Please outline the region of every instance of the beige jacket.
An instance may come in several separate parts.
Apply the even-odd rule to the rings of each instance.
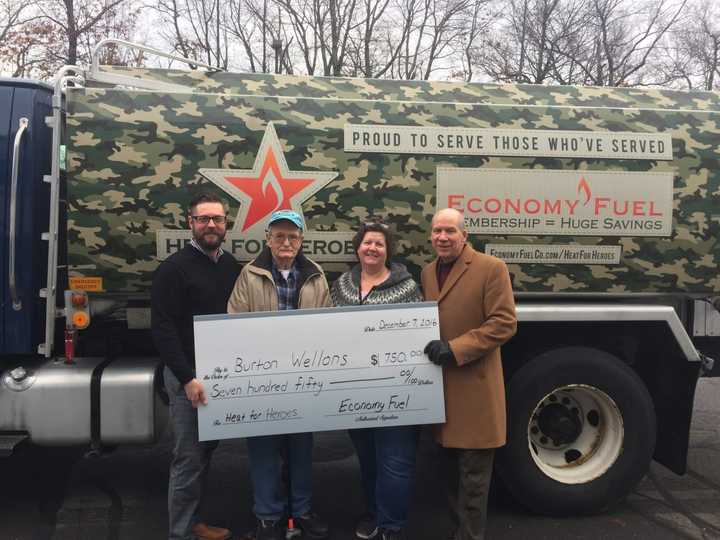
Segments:
[[[244,267],[236,282],[227,304],[228,313],[237,313],[278,310],[278,299],[276,286],[271,272],[272,264],[272,258],[269,248],[265,247],[258,257]],[[298,305],[299,309],[327,307],[331,305],[328,283],[321,267],[300,253],[295,260],[301,275],[299,283],[300,288]]]

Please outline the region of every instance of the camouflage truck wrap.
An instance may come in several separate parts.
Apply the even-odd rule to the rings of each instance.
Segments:
[[[71,275],[84,289],[145,296],[158,261],[189,239],[184,213],[194,188],[215,191],[226,199],[233,227],[225,247],[242,259],[250,259],[261,247],[264,222],[275,208],[293,208],[303,213],[309,227],[304,248],[331,272],[343,271],[354,257],[348,241],[357,223],[373,215],[388,219],[399,237],[397,255],[415,273],[432,258],[428,237],[431,216],[439,205],[463,209],[474,247],[507,260],[517,292],[636,293],[688,293],[703,297],[720,291],[718,269],[720,220],[715,206],[720,189],[716,144],[720,121],[716,94],[630,89],[523,86],[348,79],[146,70],[119,70],[173,84],[172,93],[94,88],[67,91],[68,253]]]
[[[23,180],[23,187],[51,186],[46,211],[23,212],[42,231],[24,244],[47,256],[47,282],[22,290],[23,297],[48,299],[30,306],[45,313],[44,342],[26,339],[25,358],[5,347],[7,371],[0,386],[0,433],[22,434],[41,444],[89,444],[94,453],[109,445],[150,442],[159,433],[164,409],[156,392],[161,370],[150,338],[149,293],[153,274],[159,262],[190,240],[186,214],[191,197],[199,190],[215,192],[228,204],[229,226],[224,248],[245,261],[263,249],[266,219],[276,209],[294,209],[306,219],[303,247],[333,278],[355,261],[351,240],[358,223],[376,215],[385,218],[397,234],[396,256],[416,275],[434,257],[429,241],[431,217],[440,206],[461,209],[473,246],[507,261],[517,296],[518,333],[502,349],[507,394],[508,442],[497,454],[497,472],[512,495],[536,512],[565,516],[600,511],[630,493],[654,459],[679,474],[685,473],[695,387],[700,373],[712,373],[712,356],[720,355],[720,256],[719,167],[720,100],[716,94],[649,89],[559,87],[415,81],[396,81],[98,67],[88,69],[63,68],[52,98],[52,122],[44,109],[31,110],[36,132],[52,130],[52,145],[36,143],[33,154],[53,153],[51,170]],[[26,256],[17,263],[19,274],[38,263]],[[64,402],[81,385],[88,398]],[[61,420],[53,413],[62,399],[67,413]],[[32,202],[48,196],[38,190],[25,196]],[[30,378],[48,381],[34,387]]]

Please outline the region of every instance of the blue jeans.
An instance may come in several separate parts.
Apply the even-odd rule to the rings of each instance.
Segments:
[[[311,432],[295,434],[251,437],[246,440],[247,443],[254,497],[254,513],[261,520],[278,520],[288,512],[286,505],[287,499],[284,495],[281,483],[282,455],[286,452],[291,492],[290,496],[292,505],[291,511],[293,516],[303,516],[311,510],[312,484],[312,459],[313,437]]]
[[[418,426],[394,426],[390,427],[349,430],[349,434],[355,447],[360,465],[362,483],[368,510],[376,515],[378,526],[385,529],[398,530],[405,528],[414,481],[419,430]]]
[[[192,540],[191,527],[200,521],[198,514],[205,488],[211,455],[217,445],[217,441],[198,442],[197,412],[187,398],[183,387],[167,366],[164,370],[165,385],[169,396],[170,414],[174,437],[173,456],[170,466],[168,493],[169,540]]]

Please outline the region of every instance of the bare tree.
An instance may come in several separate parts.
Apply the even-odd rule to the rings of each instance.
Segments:
[[[474,67],[483,54],[483,43],[482,36],[489,31],[490,25],[494,15],[488,9],[489,0],[476,0],[471,7],[471,16],[467,22],[461,38],[463,45],[460,60],[462,70],[454,74],[459,75],[466,81],[472,81],[474,76]]]
[[[227,36],[224,30],[225,22],[225,16],[221,9],[220,0],[185,0],[189,16],[188,20],[195,42],[203,54],[206,63],[224,69],[228,68],[228,49]]]
[[[472,15],[473,0],[402,0],[399,11],[402,21],[402,27],[407,29],[407,36],[403,42],[401,51],[393,68],[391,75],[403,79],[428,79],[439,69],[452,71],[452,57],[461,54],[466,27],[466,22]]]
[[[14,76],[23,76],[34,62],[30,57],[31,45],[33,37],[29,29],[32,18],[29,14],[29,3],[18,0],[0,0],[0,73],[5,73]]]
[[[675,82],[690,89],[699,88],[706,90],[712,90],[720,87],[720,25],[719,21],[720,9],[715,2],[705,0],[689,10],[687,17],[671,32],[666,44],[663,57],[655,67],[660,74],[658,78],[669,82]]]
[[[436,64],[439,60],[448,58],[455,51],[454,47],[463,36],[464,30],[463,18],[467,15],[467,11],[472,4],[470,0],[446,0],[434,1],[430,15],[429,40],[429,45],[427,49],[423,79],[428,80],[433,72]]]
[[[343,74],[347,67],[351,33],[358,24],[356,8],[358,0],[276,0],[277,5],[281,8],[292,28],[293,33],[308,74],[315,74],[318,69],[318,60],[322,65],[322,74],[328,76],[338,76]]]
[[[397,47],[395,53],[390,55],[391,61],[387,62],[387,52],[380,48],[381,41],[378,34],[388,32],[390,29],[388,24],[389,20],[384,17],[391,0],[361,0],[359,8],[362,10],[361,23],[357,25],[351,40],[350,53],[353,65],[352,74],[367,77],[377,77],[382,75],[390,66],[397,54]]]
[[[587,27],[587,0],[508,0],[504,24],[495,29],[494,36],[487,40],[483,56],[477,59],[478,65],[495,80],[514,82],[540,84],[550,82],[569,84],[574,82],[578,68],[575,58],[582,50],[583,45],[580,37]]]
[[[159,33],[165,40],[169,42],[173,52],[178,53],[185,58],[190,59],[198,59],[196,53],[196,49],[191,43],[182,28],[186,14],[179,0],[158,0],[153,8],[159,15]]]
[[[58,61],[48,52],[54,45],[62,40],[62,36],[58,28],[48,21],[40,19],[33,19],[9,31],[5,39],[0,45],[0,72],[5,73],[13,77],[31,77],[41,79],[50,79],[58,67]]]
[[[318,64],[320,45],[317,25],[322,23],[316,20],[316,14],[318,10],[315,5],[316,0],[280,0],[276,3],[288,24],[294,38],[300,59],[307,74],[311,75],[315,74]],[[275,39],[285,38],[286,43],[290,42],[282,25],[282,17],[279,15],[277,23],[282,32]],[[287,55],[287,50],[284,50],[284,59]]]
[[[661,40],[678,20],[687,2],[672,3],[665,0],[640,0],[630,3],[619,0],[590,0],[590,25],[584,54],[573,57],[583,71],[585,83],[600,86],[622,86],[642,83],[648,64],[659,51]]]
[[[247,59],[247,65],[250,72],[267,71],[267,65],[266,54],[262,54],[266,50],[266,32],[262,32],[267,20],[267,0],[263,1],[262,5],[258,6],[253,0],[229,0],[227,23],[227,31],[230,37],[237,40]],[[258,41],[262,42],[260,46],[258,52]]]
[[[28,3],[18,0],[0,0],[0,42],[5,42],[10,32],[23,24],[27,18],[23,16],[28,12]]]
[[[10,67],[13,76],[30,76],[40,78],[50,78],[58,68],[65,64],[88,63],[94,46],[102,39],[108,37],[131,38],[136,22],[137,11],[128,1],[108,0],[104,3],[88,0],[39,0],[29,5],[32,16],[11,30],[0,43],[0,59]],[[137,63],[140,59],[108,46],[102,51],[101,61],[112,61],[116,63]]]
[[[228,17],[225,5],[218,0],[158,0],[153,9],[160,15],[161,34],[164,39],[168,41],[173,50],[188,59],[196,60],[223,69],[227,69],[229,64]]]
[[[77,64],[81,59],[86,60],[89,55],[90,51],[86,49],[81,52],[79,48],[81,44],[93,43],[104,37],[112,37],[99,28],[106,27],[103,23],[114,16],[121,8],[122,0],[106,0],[102,2],[91,0],[38,0],[38,6],[44,18],[50,21],[59,28],[64,36],[63,46],[51,51],[62,63]],[[129,18],[124,21],[123,28],[131,22]]]

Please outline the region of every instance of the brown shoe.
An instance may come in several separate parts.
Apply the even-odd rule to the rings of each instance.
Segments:
[[[194,536],[199,540],[226,540],[231,537],[231,532],[229,529],[211,526],[201,522],[193,526],[191,530]]]

